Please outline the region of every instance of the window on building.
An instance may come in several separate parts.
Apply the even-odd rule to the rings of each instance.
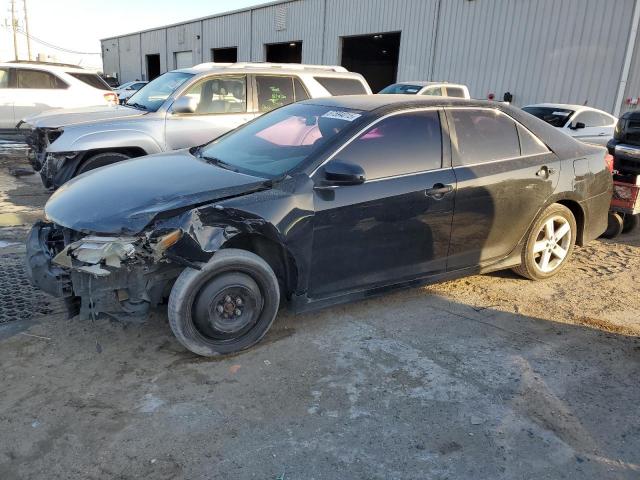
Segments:
[[[233,63],[237,62],[237,47],[228,47],[226,48],[215,48],[211,50],[211,58],[213,62],[220,63]]]
[[[193,98],[197,101],[195,115],[234,113],[239,113],[246,112],[246,76],[241,75],[235,76],[224,76],[208,77],[196,83],[183,94]]]
[[[64,89],[68,87],[63,81],[51,73],[43,71],[28,69],[16,69],[16,84],[17,88],[32,89]]]
[[[375,179],[442,168],[442,147],[441,130],[439,116],[436,111],[423,111],[394,115],[386,118],[375,124],[340,152],[337,157],[342,161],[353,163],[361,166],[365,171],[367,179]]]
[[[449,109],[448,114],[452,118],[457,139],[457,165],[469,165],[516,157],[520,156],[520,145],[515,122],[505,115],[496,110],[490,109]]]
[[[293,81],[292,77],[288,76],[256,75],[256,81],[259,112],[267,112],[280,107],[294,102],[295,98]]]
[[[347,95],[353,95],[366,94],[367,92],[362,82],[356,79],[344,78],[326,77],[314,76],[314,79],[324,87],[332,96]]]

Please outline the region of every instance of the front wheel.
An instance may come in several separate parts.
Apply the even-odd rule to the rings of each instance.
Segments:
[[[562,269],[573,252],[577,231],[575,218],[568,208],[559,204],[553,204],[546,208],[534,223],[529,232],[522,254],[522,264],[514,269],[515,272],[524,277],[534,280],[542,280],[555,275]]]
[[[121,152],[103,152],[92,156],[81,163],[75,175],[78,175],[97,168],[115,163],[132,158],[128,155]]]
[[[234,249],[219,250],[200,270],[186,268],[177,279],[170,294],[168,309],[169,322],[173,332],[180,343],[194,353],[204,356],[217,356],[235,353],[250,347],[262,339],[272,324],[277,314],[280,298],[279,284],[276,276],[270,266],[260,257],[250,252]]]

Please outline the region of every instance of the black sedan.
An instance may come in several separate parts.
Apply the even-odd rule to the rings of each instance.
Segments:
[[[316,99],[280,108],[202,147],[134,159],[86,173],[59,189],[46,204],[46,221],[35,225],[28,239],[28,266],[33,283],[49,293],[66,298],[68,306],[87,318],[103,313],[113,316],[145,315],[149,308],[168,300],[169,323],[179,341],[192,352],[208,356],[227,354],[251,347],[265,335],[285,300],[297,312],[381,293],[393,289],[508,268],[537,281],[553,276],[567,263],[575,244],[583,245],[605,231],[613,181],[605,163],[605,149],[579,143],[529,114],[502,104],[451,99],[385,95]]]

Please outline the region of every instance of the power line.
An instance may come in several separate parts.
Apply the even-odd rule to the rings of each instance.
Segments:
[[[30,39],[36,41],[36,42],[53,49],[61,51],[66,53],[82,55],[101,55],[101,52],[82,52],[73,50],[58,46],[29,34],[20,28],[16,26],[16,31],[21,34]]]

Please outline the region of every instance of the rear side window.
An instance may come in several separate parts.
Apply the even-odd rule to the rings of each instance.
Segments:
[[[293,82],[292,77],[276,76],[263,76],[257,75],[256,80],[259,112],[267,112],[280,107],[295,102]]]
[[[520,141],[521,151],[522,156],[530,155],[534,155],[547,153],[549,151],[545,145],[534,135],[522,126],[518,125],[517,128]]]
[[[346,78],[322,77],[314,77],[314,79],[320,83],[332,96],[347,95],[355,95],[366,94],[367,92],[361,81],[356,79]]]
[[[101,90],[111,90],[111,87],[101,78],[96,74],[83,73],[71,72],[67,72],[67,74],[73,77],[94,88]]]
[[[1,68],[0,69],[0,89],[9,88],[9,69]]]
[[[35,89],[64,89],[68,87],[63,81],[54,75],[48,72],[28,69],[16,69],[16,88]]]
[[[364,169],[368,180],[419,172],[441,168],[442,164],[442,147],[441,130],[439,116],[436,111],[424,111],[394,115],[384,119],[372,126],[337,155],[340,160],[360,165]]]
[[[515,122],[505,115],[493,109],[476,110],[472,109],[450,109],[447,114],[452,118],[457,139],[457,165],[470,165],[517,157],[520,156],[520,145]]]
[[[299,78],[295,77],[293,77],[294,81],[295,101],[300,101],[305,100],[310,98],[307,92]]]
[[[432,87],[428,89],[421,95],[436,96],[441,96],[443,95],[441,87]]]
[[[461,98],[465,98],[465,94],[463,89],[459,87],[453,87],[447,86],[446,88],[447,92],[447,96],[452,97]]]

